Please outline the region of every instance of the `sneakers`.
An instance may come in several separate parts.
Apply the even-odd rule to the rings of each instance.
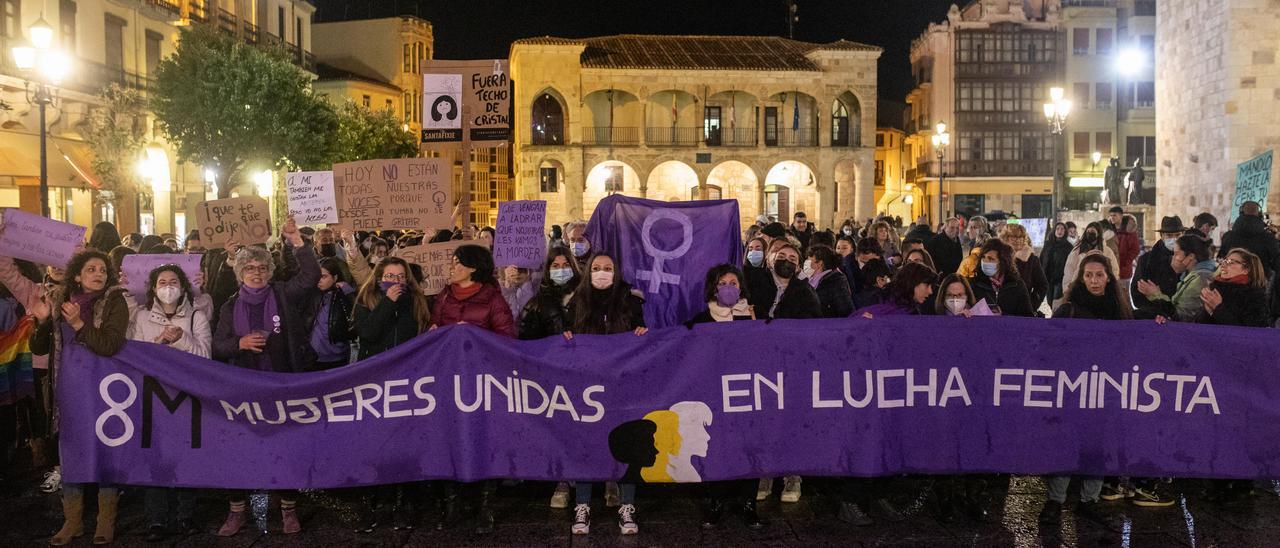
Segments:
[[[1099,498],[1104,501],[1113,501],[1120,500],[1134,496],[1134,491],[1119,483],[1114,484],[1108,483],[1104,483],[1100,492]]]
[[[842,502],[838,511],[837,518],[841,521],[857,526],[862,527],[871,526],[874,522],[856,503],[848,502]]]
[[[1176,503],[1173,498],[1161,494],[1155,486],[1145,488],[1136,488],[1130,501],[1133,505],[1141,507],[1167,507],[1172,506]]]
[[[569,484],[566,482],[559,482],[556,487],[550,500],[550,507],[560,509],[567,508],[569,499]]]
[[[875,500],[872,507],[878,518],[890,522],[901,522],[907,519],[891,505],[887,499],[880,498]]]
[[[1047,501],[1038,516],[1038,520],[1041,525],[1057,527],[1061,524],[1062,503],[1051,501]]]
[[[618,507],[620,503],[619,485],[615,482],[606,482],[605,489],[605,503],[606,507],[611,508]]]
[[[782,503],[795,503],[800,499],[801,493],[801,480],[800,476],[786,476],[784,480],[784,487],[780,497]]]
[[[60,467],[54,467],[51,471],[44,474],[42,482],[40,485],[40,490],[45,493],[53,493],[60,490],[62,478],[60,471]]]
[[[772,494],[773,478],[760,478],[756,498],[757,501],[762,501],[767,499]]]
[[[590,507],[586,504],[577,504],[574,509],[575,515],[575,519],[571,529],[572,535],[585,535],[589,534],[590,528]]]
[[[620,530],[620,534],[625,535],[634,535],[638,533],[638,526],[634,519],[634,515],[636,511],[635,505],[629,504],[624,504],[619,507],[618,514],[619,517],[618,522]]]

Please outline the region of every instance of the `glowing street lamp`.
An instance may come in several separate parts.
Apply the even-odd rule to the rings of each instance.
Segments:
[[[42,215],[50,217],[48,198],[47,124],[47,107],[56,101],[56,87],[72,72],[72,58],[66,53],[53,48],[54,29],[41,17],[26,30],[31,44],[20,44],[13,47],[11,51],[15,65],[24,76],[24,90],[28,104],[38,105],[40,130],[40,198]]]

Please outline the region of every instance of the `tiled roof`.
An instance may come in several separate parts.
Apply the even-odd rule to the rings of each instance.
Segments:
[[[576,39],[549,36],[517,40],[516,44],[539,45],[585,45],[581,61],[583,67],[596,68],[703,69],[813,71],[821,70],[806,54],[818,50],[859,51],[883,51],[879,47],[843,40],[825,44],[816,44],[769,36],[674,36],[652,35],[619,35]]]

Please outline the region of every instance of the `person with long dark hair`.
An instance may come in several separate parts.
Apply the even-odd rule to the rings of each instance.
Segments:
[[[521,340],[535,340],[562,333],[570,329],[567,307],[575,289],[580,285],[581,277],[571,251],[564,247],[552,247],[547,255],[538,292],[525,306],[519,317],[520,327],[518,333]]]
[[[121,245],[121,237],[117,229],[114,224],[108,221],[101,221],[95,225],[88,242],[86,249],[92,249],[107,253]]]
[[[992,237],[979,248],[978,267],[970,283],[977,299],[986,301],[992,310],[1003,315],[1029,317],[1034,316],[1034,311],[1029,293],[1015,265],[1012,248],[1000,240]]]
[[[564,332],[564,337],[571,341],[575,334],[613,334],[631,332],[638,336],[647,333],[643,311],[643,299],[633,293],[631,286],[621,278],[621,266],[612,256],[598,251],[585,262],[588,269],[569,303],[571,329]],[[590,530],[590,502],[593,484],[586,481],[578,481],[575,487],[575,518],[571,530],[574,535],[587,535]],[[639,533],[635,517],[635,483],[620,483],[619,527],[622,534],[631,535]]]
[[[690,326],[701,323],[745,321],[755,320],[756,316],[749,302],[743,273],[733,265],[723,264],[710,268],[704,280],[704,297],[707,307],[690,321]],[[745,479],[705,483],[708,500],[702,523],[704,530],[718,526],[726,509],[732,509],[738,512],[749,529],[756,530],[763,528],[764,524],[758,514],[755,497],[757,480]]]
[[[49,371],[55,393],[61,371],[63,345],[70,343],[82,344],[97,356],[113,356],[124,346],[129,326],[129,307],[125,300],[125,288],[118,286],[118,276],[107,255],[97,250],[86,250],[74,255],[68,264],[63,284],[52,298],[36,304],[30,312],[35,316],[38,326],[31,340],[32,354],[49,356]],[[84,484],[64,483],[62,485],[63,526],[49,541],[54,546],[65,545],[83,534]],[[96,545],[113,542],[120,491],[114,485],[100,483],[98,487],[98,514],[93,540]],[[51,400],[53,414],[49,419],[55,428],[60,419],[56,400]],[[63,325],[69,326],[74,333],[74,341],[63,341]],[[79,455],[62,455],[73,459]]]
[[[309,304],[307,316],[312,327],[310,340],[311,346],[317,355],[315,370],[325,370],[347,365],[351,358],[351,344],[353,337],[352,320],[354,287],[344,268],[345,264],[335,257],[326,257],[320,261],[320,278],[317,284],[318,292]]]
[[[933,293],[937,278],[936,272],[931,268],[921,263],[908,263],[900,269],[886,289],[884,300],[880,303],[855,311],[852,316],[868,318],[890,315],[916,315],[925,313],[925,305]]]
[[[1048,285],[1048,294],[1046,298],[1049,303],[1053,303],[1063,296],[1063,280],[1066,263],[1073,247],[1068,238],[1068,228],[1065,223],[1059,222],[1054,224],[1053,231],[1046,238],[1040,257]],[[1039,306],[1039,302],[1032,305]]]
[[[145,300],[133,312],[127,335],[129,339],[165,345],[180,351],[203,357],[209,357],[212,334],[207,314],[196,306],[195,292],[182,269],[175,264],[158,266],[150,272]],[[145,491],[145,505],[148,524],[147,542],[163,541],[170,531],[183,535],[196,531],[193,516],[195,508],[195,491],[190,489],[173,489],[161,487],[148,487]],[[175,506],[174,515],[170,515],[170,506]]]
[[[822,318],[847,318],[853,310],[853,303],[847,280],[839,269],[842,260],[830,247],[820,244],[812,244],[807,251],[806,267],[811,272],[807,280],[818,296]]]
[[[1064,268],[1063,287],[1064,295],[1067,291],[1069,284],[1076,279],[1079,265],[1083,256],[1092,251],[1101,252],[1114,265],[1118,264],[1118,258],[1111,246],[1107,245],[1103,236],[1105,229],[1101,222],[1095,222],[1087,224],[1079,241],[1068,255]]]

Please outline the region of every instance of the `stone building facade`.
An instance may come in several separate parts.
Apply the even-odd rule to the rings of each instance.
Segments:
[[[647,36],[625,35],[582,39],[536,38],[516,41],[510,50],[511,72],[515,83],[514,126],[515,198],[548,200],[548,216],[556,223],[589,216],[601,198],[613,193],[670,201],[709,198],[738,199],[743,227],[764,214],[787,220],[798,210],[822,227],[835,226],[845,218],[870,216],[874,211],[873,186],[878,47],[844,41],[818,45],[774,37],[684,36]]]
[[[1185,225],[1198,212],[1209,211],[1217,216],[1221,225],[1218,236],[1225,230],[1233,197],[1236,165],[1268,150],[1280,149],[1280,37],[1280,3],[1273,0],[1160,0],[1157,6],[1157,104],[1157,135],[1161,156],[1156,168],[1160,182],[1157,192],[1158,215],[1180,215]],[[1280,163],[1273,163],[1270,195],[1264,208],[1274,215],[1279,210]]]

